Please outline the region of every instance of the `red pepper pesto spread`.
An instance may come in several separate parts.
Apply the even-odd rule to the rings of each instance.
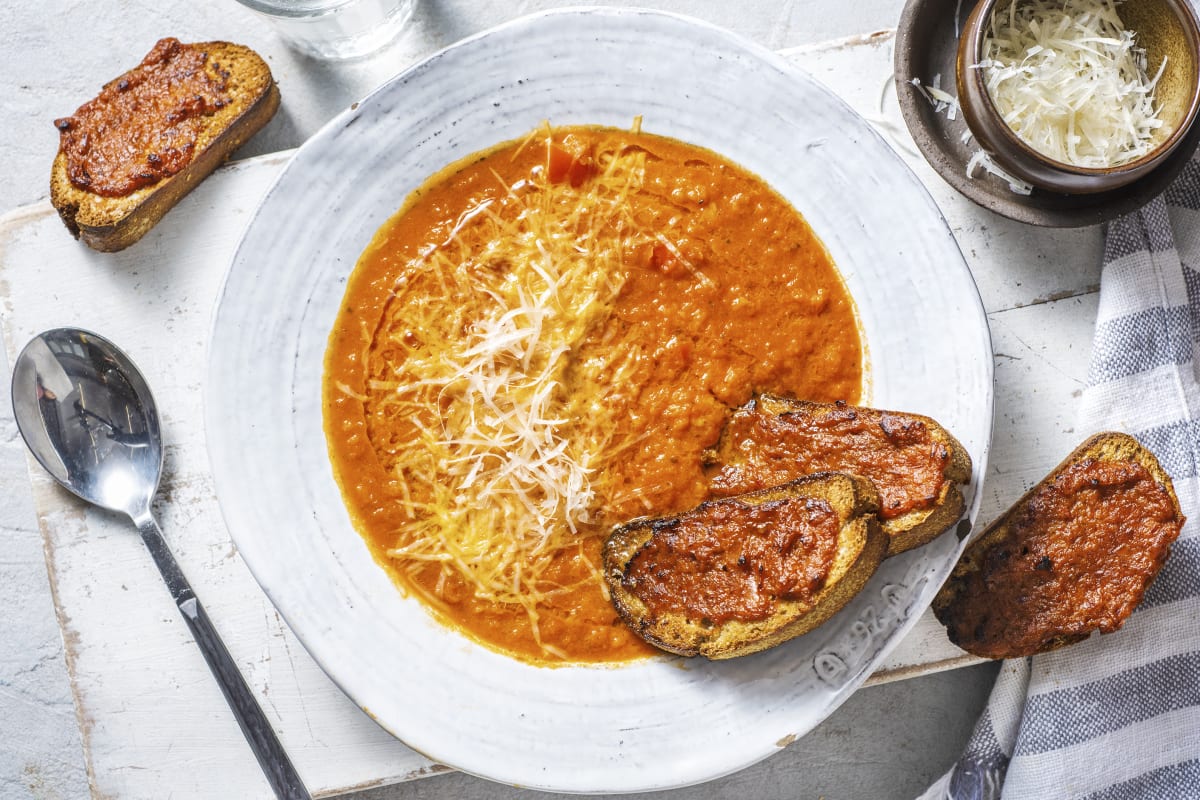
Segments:
[[[714,501],[656,528],[656,535],[632,558],[622,580],[626,587],[645,604],[651,619],[675,614],[719,624],[729,621],[754,622],[771,616],[779,600],[808,603],[824,586],[836,554],[840,521],[834,509],[824,500],[807,498],[796,500],[776,500],[758,505],[746,505],[734,500]]]
[[[868,414],[842,404],[832,410],[773,413],[757,403],[734,412],[724,432],[709,479],[712,495],[729,496],[779,485],[805,475],[826,471],[846,472],[869,478],[880,492],[880,518],[886,520],[935,505],[946,482],[944,473],[950,458],[949,448],[933,439],[925,423],[908,415]]]
[[[1085,636],[1095,629],[1105,633],[1118,630],[1140,602],[1148,586],[1163,564],[1183,524],[1166,489],[1139,463],[1087,459],[1071,465],[1036,493],[1008,523],[1013,534],[983,553],[980,570],[973,572],[958,593],[949,630],[951,639],[979,656],[998,657],[1037,653],[1060,637]]]
[[[710,151],[654,135],[600,128],[553,129],[460,162],[430,179],[378,233],[351,275],[326,355],[324,411],[331,461],[351,517],[378,559],[402,588],[421,598],[442,620],[489,647],[537,663],[626,661],[654,651],[623,624],[609,600],[600,567],[602,543],[612,526],[640,516],[668,516],[694,508],[708,497],[700,455],[716,441],[729,412],[763,390],[827,401],[859,398],[864,358],[853,303],[823,246],[800,214],[758,178]],[[507,257],[493,257],[495,233],[488,233],[488,217],[506,215],[505,203],[590,191],[615,155],[645,161],[619,206],[595,212],[618,188],[592,197],[573,220],[617,230],[624,243],[611,268],[619,274],[620,288],[570,348],[560,385],[570,388],[561,414],[567,432],[598,415],[611,421],[613,453],[588,474],[603,490],[539,580],[547,588],[533,612],[521,603],[493,601],[481,595],[445,558],[409,559],[413,503],[439,487],[418,487],[407,465],[423,436],[473,397],[448,386],[443,406],[426,414],[394,413],[387,403],[400,375],[405,386],[433,326],[480,295],[451,287],[464,268],[512,276],[520,271]],[[465,254],[467,267],[433,269],[428,255],[439,248]],[[582,379],[593,363],[622,363],[621,378],[607,371]],[[548,327],[563,319],[557,313],[537,323]]]
[[[66,156],[69,181],[77,188],[105,197],[123,197],[183,170],[192,160],[206,118],[232,102],[227,85],[229,73],[216,64],[209,64],[208,53],[170,37],[160,40],[138,66],[105,85],[97,97],[83,105],[73,115],[54,121],[60,132],[60,151]]]

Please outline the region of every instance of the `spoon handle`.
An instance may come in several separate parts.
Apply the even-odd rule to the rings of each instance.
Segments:
[[[204,609],[167,546],[153,516],[147,511],[133,518],[141,535],[204,656],[276,796],[284,800],[310,800],[310,796],[279,740]]]

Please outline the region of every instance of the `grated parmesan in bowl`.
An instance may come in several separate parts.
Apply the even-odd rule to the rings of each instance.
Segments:
[[[1040,188],[1065,193],[1102,192],[1136,180],[1166,158],[1182,138],[1196,114],[1198,30],[1194,11],[1187,0],[984,0],[971,12],[959,46],[958,89],[963,116],[983,148],[1003,170]]]
[[[1153,92],[1165,69],[1168,57],[1163,57],[1152,78],[1148,76],[1146,51],[1137,44],[1137,35],[1123,25],[1116,0],[1015,0],[993,10],[983,46],[984,60],[977,66],[984,71],[989,95],[1005,123],[1026,143],[1049,158],[1079,167],[1098,168],[1118,166],[1148,155],[1160,140],[1164,125]]]

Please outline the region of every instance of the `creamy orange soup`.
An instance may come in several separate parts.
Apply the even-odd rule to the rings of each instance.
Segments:
[[[420,597],[441,620],[491,648],[537,663],[624,661],[646,654],[649,647],[623,626],[610,604],[600,572],[600,546],[609,528],[637,516],[677,513],[707,499],[700,453],[715,442],[731,411],[762,391],[822,401],[859,401],[864,357],[853,303],[829,256],[801,215],[759,178],[711,151],[646,133],[596,128],[548,128],[451,166],[428,180],[378,232],[352,273],[329,345],[324,386],[326,431],[335,474],[358,530],[401,589]]]

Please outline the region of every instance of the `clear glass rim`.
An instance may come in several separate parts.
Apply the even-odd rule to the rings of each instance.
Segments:
[[[294,18],[302,18],[333,11],[353,3],[357,0],[236,0],[241,4],[252,10],[271,17]]]

